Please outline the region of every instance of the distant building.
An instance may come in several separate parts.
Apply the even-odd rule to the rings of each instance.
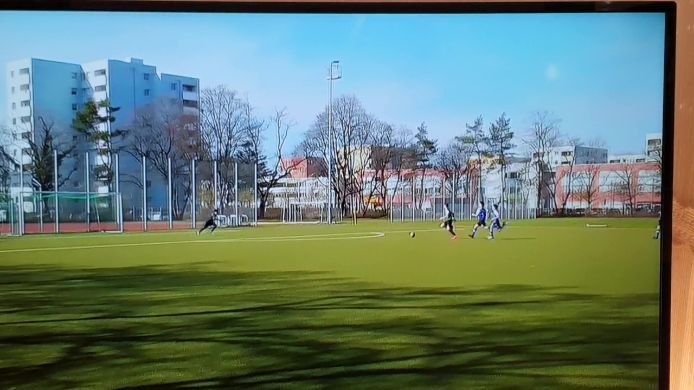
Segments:
[[[646,139],[646,154],[648,158],[652,161],[660,161],[662,152],[662,134],[658,133],[650,133],[652,134],[647,134]]]
[[[282,170],[289,171],[289,177],[293,179],[304,179],[318,177],[325,174],[325,165],[322,159],[311,157],[292,157],[283,159],[280,164]]]
[[[643,163],[649,160],[647,155],[643,154],[621,154],[617,155],[610,155],[608,158],[608,163],[613,164],[638,163]]]
[[[29,139],[39,143],[41,120],[53,123],[58,137],[68,141],[79,141],[71,126],[76,114],[90,101],[99,102],[108,99],[113,107],[120,109],[112,115],[116,118],[113,123],[104,123],[99,126],[101,131],[108,132],[131,124],[138,110],[162,98],[180,103],[183,114],[199,117],[200,94],[199,79],[191,77],[158,73],[155,66],[144,64],[142,59],[130,58],[123,60],[105,59],[82,64],[69,63],[33,58],[28,58],[7,63],[6,67],[7,103],[7,112],[15,143],[6,151],[10,156],[26,165],[31,162],[27,151]],[[84,160],[85,152],[90,151],[89,167],[98,173],[98,167],[109,163],[111,157],[99,152],[100,148],[96,145],[81,144],[71,159],[61,165],[61,174],[77,168],[70,180],[61,187],[60,191],[84,191]],[[166,203],[165,179],[152,177],[148,179],[148,185],[151,189],[147,196],[152,207],[163,207]],[[121,176],[140,176],[140,162],[122,154],[120,160]],[[140,194],[142,189],[123,181],[121,191],[124,195],[124,203],[141,204],[141,200],[135,199],[133,194]],[[103,177],[96,176],[90,183],[90,192],[111,192]]]
[[[569,167],[558,167],[557,172],[556,200],[559,207],[566,198],[566,209],[585,209],[589,207],[593,209],[613,209],[623,211],[631,207],[635,209],[659,207],[661,200],[661,174],[657,163],[652,162],[636,163],[586,164],[574,166],[569,176]]]
[[[601,148],[582,146],[560,146],[551,148],[544,152],[534,152],[532,158],[533,161],[541,160],[549,163],[551,167],[558,167],[562,165],[583,164],[606,163],[608,160],[608,150],[605,148]],[[548,156],[542,154],[547,152]]]

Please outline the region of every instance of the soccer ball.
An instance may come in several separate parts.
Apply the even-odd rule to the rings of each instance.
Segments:
[[[415,232],[410,232],[410,237],[413,238],[415,237]]]

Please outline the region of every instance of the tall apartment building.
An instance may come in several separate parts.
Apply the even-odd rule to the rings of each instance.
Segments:
[[[172,99],[181,104],[183,113],[199,117],[200,91],[198,78],[159,73],[155,66],[145,64],[141,59],[131,58],[124,60],[105,59],[82,64],[77,64],[31,58],[11,62],[6,65],[8,123],[14,142],[6,152],[18,161],[23,157],[22,164],[29,164],[30,160],[27,151],[29,139],[38,142],[42,120],[53,124],[57,135],[62,138],[75,136],[71,126],[76,113],[89,101],[102,101],[108,99],[113,107],[119,107],[113,115],[116,121],[100,125],[102,131],[110,132],[120,127],[128,126],[134,119],[137,111],[162,98]],[[60,191],[84,190],[84,153],[90,151],[90,166],[95,167],[108,162],[109,156],[100,156],[96,145],[80,145],[72,160],[63,164],[61,174],[73,169],[72,164],[77,164],[78,169]],[[139,162],[121,157],[121,175],[138,175]],[[90,186],[90,191],[106,193],[109,189],[97,176]],[[166,190],[151,191],[151,200],[160,203],[166,199]],[[103,108],[101,115],[107,115]],[[121,192],[128,191],[122,187]]]

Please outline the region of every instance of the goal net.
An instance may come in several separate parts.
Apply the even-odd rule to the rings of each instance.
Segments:
[[[123,232],[122,201],[120,193],[92,193],[88,194],[77,192],[43,192],[35,191],[21,193],[13,199],[17,213],[17,220],[19,224],[19,234],[99,232]]]

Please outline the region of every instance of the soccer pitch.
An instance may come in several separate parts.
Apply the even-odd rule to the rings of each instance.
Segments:
[[[193,232],[37,236],[0,240],[0,388],[158,388],[362,388],[541,389],[645,389],[657,387],[659,242],[652,239],[656,219],[551,219],[513,222],[491,242],[483,230],[470,240],[471,220],[456,223],[460,239],[453,242],[437,222],[401,223],[362,221],[357,225],[271,225],[198,235]],[[587,228],[585,224],[607,224],[608,228]]]

